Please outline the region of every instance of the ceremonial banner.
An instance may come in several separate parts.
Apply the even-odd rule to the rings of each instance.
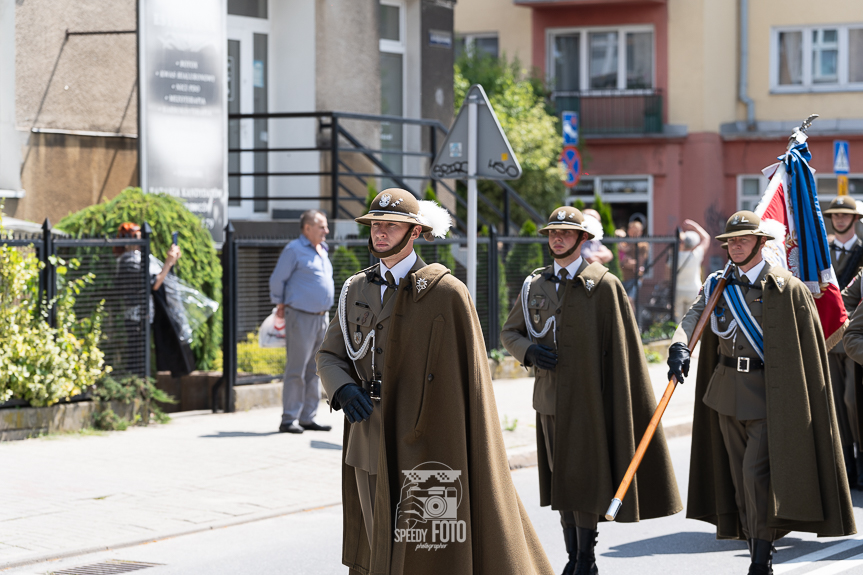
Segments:
[[[771,180],[755,212],[762,220],[762,228],[775,237],[775,241],[768,242],[763,251],[764,258],[772,265],[781,266],[789,270],[809,288],[815,299],[828,349],[836,345],[841,338],[848,318],[842,300],[836,276],[831,263],[825,225],[819,204],[813,172],[808,163],[812,156],[805,141],[795,145],[784,155],[779,158],[780,162],[765,169],[766,176],[772,172]]]

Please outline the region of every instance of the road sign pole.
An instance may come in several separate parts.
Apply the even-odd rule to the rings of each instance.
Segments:
[[[467,262],[467,286],[472,299],[476,302],[477,235],[477,182],[476,178],[477,168],[477,105],[476,98],[471,97],[468,104],[468,141],[467,145],[468,161],[468,203],[467,226],[468,253]]]

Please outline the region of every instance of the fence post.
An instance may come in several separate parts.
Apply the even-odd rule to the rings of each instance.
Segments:
[[[499,337],[499,311],[500,305],[498,280],[499,282],[498,255],[497,234],[493,225],[489,230],[488,261],[488,303],[489,301],[488,310],[489,315],[488,324],[488,350],[496,348],[496,341]]]
[[[44,310],[48,324],[52,328],[56,327],[56,313],[51,301],[56,295],[56,267],[51,261],[54,251],[53,239],[50,222],[47,217],[43,223],[42,229],[43,233],[42,244],[43,244],[40,256],[44,266],[40,274],[40,306],[43,305],[49,306]]]
[[[329,218],[336,220],[339,216],[339,151],[338,147],[339,137],[339,126],[337,116],[334,114],[331,118],[331,193],[332,213]]]
[[[435,195],[437,198],[437,180],[431,177],[431,167],[435,159],[437,152],[437,127],[433,125],[430,128],[430,149],[431,157],[429,161],[429,170],[430,184]]]
[[[505,236],[509,236],[511,232],[510,228],[511,222],[510,195],[508,190],[504,188],[503,200],[504,204],[504,227],[503,232]]]
[[[679,246],[680,242],[679,239],[674,244],[672,250],[672,271],[670,281],[671,321],[675,323],[677,322],[676,311],[676,299],[677,277],[679,262]],[[675,228],[675,237],[680,239],[682,231],[680,227]]]
[[[142,319],[144,326],[143,332],[144,350],[144,374],[145,378],[151,377],[151,353],[149,313],[151,285],[150,286],[149,261],[151,250],[151,242],[152,230],[148,222],[144,221],[141,230],[141,237],[143,241],[141,248],[141,261],[144,295],[144,301]]]
[[[223,380],[225,385],[224,408],[225,413],[233,411],[233,396],[237,367],[236,363],[237,329],[236,298],[236,280],[237,276],[236,263],[236,243],[234,237],[235,230],[233,224],[229,221],[225,229],[225,239],[222,250],[223,284]]]

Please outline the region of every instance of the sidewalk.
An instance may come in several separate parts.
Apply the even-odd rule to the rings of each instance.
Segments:
[[[176,414],[170,424],[95,435],[69,435],[0,443],[0,493],[0,570],[25,563],[138,544],[179,535],[223,527],[341,503],[341,448],[343,416],[322,402],[318,420],[334,426],[330,433],[277,434],[281,409],[271,408],[231,414],[196,412]],[[502,432],[513,468],[535,464],[535,413],[532,408],[532,379],[496,380],[494,387],[500,417],[511,430]],[[691,425],[693,385],[679,386],[665,417],[667,434],[683,435]],[[658,398],[665,389],[665,366],[651,366],[651,374]]]

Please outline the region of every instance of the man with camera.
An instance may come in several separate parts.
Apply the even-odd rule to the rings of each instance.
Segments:
[[[533,405],[537,413],[537,441],[540,482],[540,504],[559,511],[569,560],[563,574],[591,575],[597,572],[594,549],[597,535],[597,525],[634,455],[637,439],[646,429],[656,405],[638,328],[623,285],[599,263],[588,264],[581,256],[582,243],[594,235],[585,227],[582,212],[566,205],[553,211],[541,234],[548,236],[548,246],[554,263],[529,275],[502,331],[500,340],[513,357],[535,370]],[[670,515],[683,509],[663,432],[659,429],[616,520],[625,522]]]
[[[381,262],[347,279],[340,292],[338,316],[332,320],[315,361],[332,409],[342,409],[346,418],[343,455],[344,563],[352,573],[424,574],[551,574],[551,568],[512,483],[495,403],[482,331],[467,288],[440,264],[427,265],[414,253],[414,242],[420,235],[444,237],[451,223],[450,214],[433,202],[417,201],[409,191],[388,188],[374,198],[368,214],[356,220],[371,227],[369,250]],[[460,497],[452,497],[452,490],[461,487]]]

